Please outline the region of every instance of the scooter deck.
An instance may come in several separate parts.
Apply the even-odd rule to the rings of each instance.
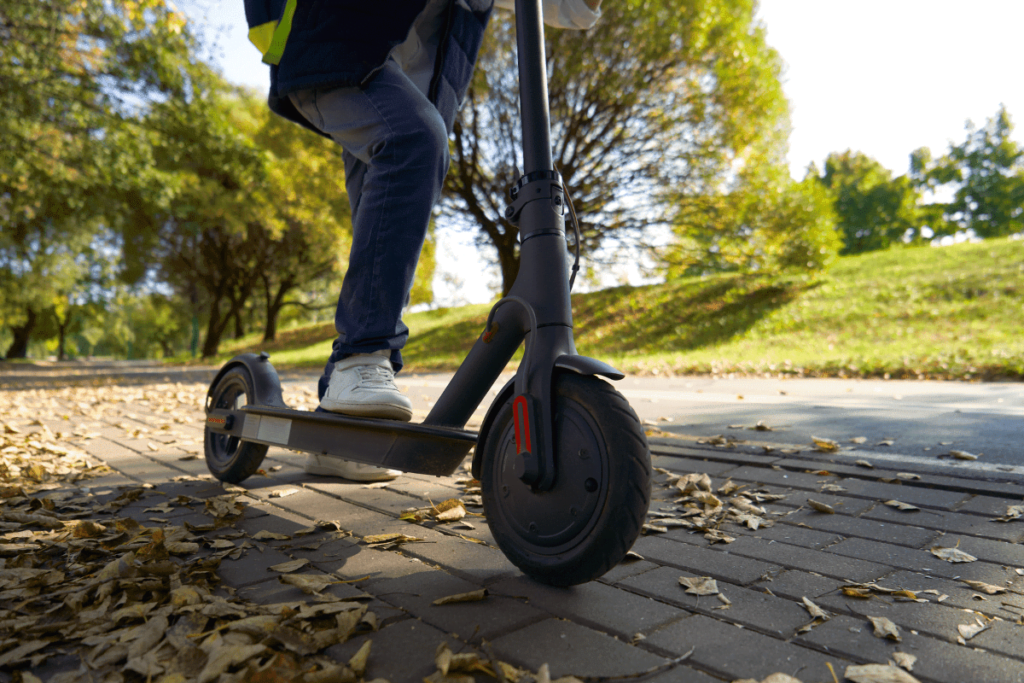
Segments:
[[[339,457],[362,463],[422,474],[447,475],[454,471],[477,442],[477,433],[463,429],[382,419],[355,417],[322,412],[303,411],[277,407],[250,405],[238,410],[211,409],[207,415],[207,428],[211,431],[236,437],[242,440],[327,456]]]

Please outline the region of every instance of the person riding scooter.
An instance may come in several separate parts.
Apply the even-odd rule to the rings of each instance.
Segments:
[[[449,163],[448,136],[471,79],[480,45],[494,5],[514,10],[514,0],[398,0],[386,3],[348,0],[244,0],[250,38],[270,66],[269,107],[276,113],[341,144],[353,227],[351,251],[336,310],[335,324],[338,335],[318,386],[321,410],[351,415],[410,421],[412,402],[395,385],[394,374],[402,368],[401,350],[410,332],[401,320],[433,208],[440,196]],[[544,23],[561,28],[588,29],[599,19],[601,0],[543,0]],[[363,481],[395,479],[399,471],[310,454],[305,465],[306,472]]]

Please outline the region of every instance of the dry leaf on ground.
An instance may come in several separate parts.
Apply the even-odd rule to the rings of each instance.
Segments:
[[[807,499],[807,502],[810,507],[819,512],[826,514],[835,514],[835,510],[831,506],[821,502],[815,501],[811,499]]]
[[[921,683],[916,677],[905,671],[889,664],[869,664],[865,665],[854,665],[847,667],[844,673],[845,678],[855,683]]]
[[[268,568],[272,571],[283,573],[291,573],[309,564],[309,559],[301,558],[271,566]]]
[[[968,624],[961,624],[956,627],[959,633],[965,640],[969,640],[979,633],[987,628],[987,624],[986,624],[977,619],[974,623]]]
[[[943,560],[953,563],[974,562],[977,558],[967,553],[962,551],[955,547],[946,547],[934,546],[929,550],[933,555]]]
[[[874,635],[878,637],[888,638],[897,642],[901,642],[901,637],[899,633],[898,628],[892,621],[884,617],[879,617],[867,616],[874,628]]]
[[[907,653],[897,651],[893,653],[893,659],[896,665],[908,671],[912,671],[913,667],[917,660],[917,656]]]
[[[1015,505],[1011,506],[1008,506],[1006,511],[1002,517],[993,519],[992,521],[1003,522],[1010,522],[1024,517],[1024,505]]]
[[[972,588],[978,591],[991,595],[1002,593],[1008,590],[1006,587],[998,586],[980,581],[974,580],[963,580],[963,582]]]
[[[803,605],[807,610],[812,618],[826,620],[830,618],[830,615],[806,597],[802,597],[802,601]]]
[[[834,440],[825,438],[817,437],[812,435],[811,438],[817,450],[821,452],[837,452],[840,448],[839,444]]]
[[[888,506],[893,507],[901,511],[906,511],[910,512],[914,511],[918,511],[921,509],[919,507],[893,499],[894,500],[887,500],[884,504]]]
[[[981,456],[964,451],[958,450],[950,450],[948,453],[956,459],[968,461],[973,461],[978,459]]]
[[[701,596],[714,595],[719,592],[717,585],[716,580],[710,577],[705,576],[703,577],[679,577],[679,584],[686,587],[686,593]]]
[[[443,605],[457,603],[480,601],[487,597],[488,593],[487,589],[481,589],[464,593],[451,595],[437,599],[432,602],[433,605]]]

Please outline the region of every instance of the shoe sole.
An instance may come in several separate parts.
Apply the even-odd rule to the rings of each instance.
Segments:
[[[362,475],[354,476],[343,474],[329,467],[325,467],[316,465],[311,465],[304,468],[305,473],[321,476],[326,476],[339,477],[351,481],[369,482],[380,481],[389,481],[397,478],[400,474],[370,473]]]
[[[412,417],[412,409],[390,404],[346,403],[325,399],[320,402],[320,407],[327,411],[350,416],[389,419],[398,421],[409,422]]]

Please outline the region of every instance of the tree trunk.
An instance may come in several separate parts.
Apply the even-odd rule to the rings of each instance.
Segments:
[[[67,323],[58,326],[58,361],[64,361],[66,357],[65,347]]]
[[[220,300],[211,301],[209,319],[206,337],[203,342],[201,354],[203,358],[209,358],[216,355],[218,351],[220,338],[230,319],[231,318],[221,318],[220,313]]]
[[[516,250],[516,242],[514,232],[509,240],[494,241],[498,251],[498,255],[502,276],[502,296],[507,296],[511,289],[519,272],[520,262],[519,255]]]
[[[263,341],[266,342],[274,341],[276,337],[276,331],[279,314],[284,304],[284,300],[287,292],[294,287],[290,280],[286,279],[279,286],[275,295],[271,299],[269,286],[265,283],[266,301],[266,317]]]
[[[234,333],[234,339],[240,339],[245,336],[245,328],[243,318],[243,312],[240,308],[234,315],[235,330]]]
[[[27,317],[26,321],[22,326],[12,328],[13,340],[5,355],[6,359],[22,358],[26,358],[28,346],[32,330],[33,330],[37,321],[37,316],[34,310],[28,308],[26,311]]]

